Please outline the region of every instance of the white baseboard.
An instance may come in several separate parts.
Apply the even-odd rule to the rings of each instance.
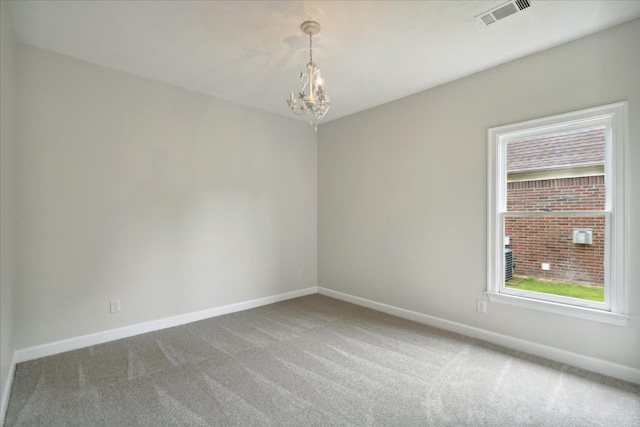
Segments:
[[[327,296],[403,318],[482,340],[508,348],[548,359],[633,383],[640,384],[640,370],[623,365],[579,354],[486,330],[428,315],[358,297],[321,287],[318,287],[318,293]]]
[[[209,309],[161,319],[91,334],[18,350],[14,354],[14,364],[60,353],[103,343],[163,329],[222,315],[258,307],[298,297],[317,293],[317,286],[289,292]]]
[[[358,297],[321,287],[310,287],[304,289],[176,316],[91,334],[18,350],[14,352],[11,370],[7,383],[2,385],[4,391],[0,408],[0,418],[4,417],[16,363],[18,363],[64,352],[180,325],[222,315],[258,307],[298,297],[317,293],[393,315],[489,342],[509,348],[623,380],[640,384],[640,370],[611,362],[575,353],[459,323]]]
[[[11,363],[8,375],[7,376],[5,384],[1,384],[0,397],[1,395],[0,404],[0,426],[4,425],[5,416],[8,405],[11,388],[15,371],[16,363],[16,357],[14,352]]]

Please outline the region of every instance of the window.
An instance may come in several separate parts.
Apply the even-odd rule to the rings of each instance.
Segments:
[[[625,208],[627,123],[627,103],[623,102],[489,129],[488,224],[488,275],[487,294],[490,301],[509,304],[620,325],[627,322],[626,248],[625,235],[627,217]]]

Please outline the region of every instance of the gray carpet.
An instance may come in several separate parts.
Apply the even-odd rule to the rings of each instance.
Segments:
[[[634,385],[477,341],[318,295],[313,295],[19,364],[16,369],[5,426],[363,426],[441,426],[445,425],[536,426],[640,426],[640,386]]]

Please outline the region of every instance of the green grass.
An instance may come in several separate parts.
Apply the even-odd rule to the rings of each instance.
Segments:
[[[604,287],[598,287],[577,285],[562,283],[554,283],[537,281],[532,278],[528,278],[516,285],[511,285],[507,284],[506,287],[516,289],[551,294],[602,302],[604,301]]]

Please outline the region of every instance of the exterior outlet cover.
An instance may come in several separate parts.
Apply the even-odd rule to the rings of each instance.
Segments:
[[[542,263],[541,265],[541,269],[546,271],[550,270],[550,263]]]
[[[593,245],[593,234],[591,229],[573,229],[573,244]]]

